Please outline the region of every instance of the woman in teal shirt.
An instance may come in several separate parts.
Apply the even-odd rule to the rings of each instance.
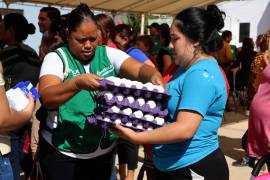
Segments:
[[[228,180],[229,176],[228,167],[224,155],[219,147],[218,138],[218,128],[220,127],[227,98],[225,80],[216,60],[209,54],[221,48],[223,44],[221,36],[217,33],[224,27],[223,14],[216,5],[209,5],[207,9],[199,8],[188,8],[177,14],[172,24],[170,33],[172,45],[176,56],[175,63],[180,66],[166,87],[171,95],[171,99],[167,102],[167,107],[170,113],[165,126],[151,131],[137,133],[131,130],[118,125],[115,126],[115,132],[122,137],[139,144],[153,144],[153,160],[156,168],[155,172],[158,180],[166,179],[167,180],[181,179],[190,180],[195,178],[199,179],[216,180]]]

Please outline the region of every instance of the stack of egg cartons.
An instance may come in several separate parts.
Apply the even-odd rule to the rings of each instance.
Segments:
[[[95,98],[98,104],[98,106],[95,111],[95,115],[89,116],[88,119],[89,123],[96,125],[100,125],[101,127],[106,128],[113,124],[120,124],[123,126],[133,129],[137,131],[142,131],[151,130],[163,126],[165,122],[164,119],[168,114],[168,110],[163,108],[162,105],[169,97],[168,93],[164,89],[163,87],[149,83],[144,84],[140,82],[136,81],[132,81],[124,78],[113,77],[109,77],[100,81],[104,89],[105,90],[96,94]]]

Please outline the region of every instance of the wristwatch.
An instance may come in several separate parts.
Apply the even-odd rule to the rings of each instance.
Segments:
[[[3,76],[4,75],[0,73],[0,86],[4,86],[5,85],[5,81]]]

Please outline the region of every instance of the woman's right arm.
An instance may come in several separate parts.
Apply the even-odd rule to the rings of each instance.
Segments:
[[[62,61],[57,54],[53,52],[45,56],[41,69],[39,84],[39,92],[41,97],[41,101],[43,106],[48,109],[55,109],[59,107],[59,106],[67,101],[75,95],[81,90],[85,89],[86,90],[95,90],[100,88],[100,84],[98,82],[101,78],[95,75],[89,73],[85,74],[78,75],[64,82],[63,81],[63,65]]]
[[[98,81],[102,79],[93,74],[82,74],[64,82],[58,77],[54,75],[45,75],[40,78],[39,85],[39,91],[41,98],[42,103],[46,109],[54,109],[58,107],[70,99],[77,93],[81,90],[85,89],[86,90],[96,90],[100,88],[101,88],[101,86]]]

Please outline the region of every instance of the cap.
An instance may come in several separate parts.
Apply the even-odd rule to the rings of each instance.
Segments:
[[[157,23],[156,22],[152,23],[152,24],[147,26],[147,28],[149,28],[153,27],[157,29],[161,28],[159,27],[161,26]]]

